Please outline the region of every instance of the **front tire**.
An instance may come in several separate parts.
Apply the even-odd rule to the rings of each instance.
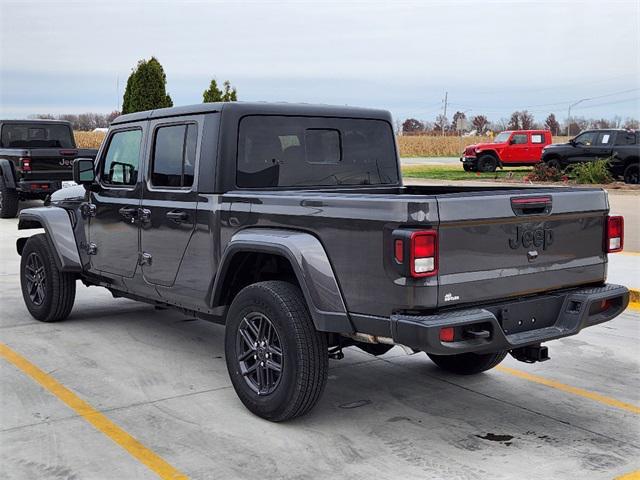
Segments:
[[[545,162],[546,166],[550,168],[554,168],[560,172],[562,172],[564,169],[562,165],[562,164],[558,158],[551,158]]]
[[[493,368],[503,361],[508,352],[506,351],[501,351],[493,353],[485,354],[466,353],[450,355],[438,355],[426,353],[429,357],[437,366],[446,371],[460,375],[471,375],[483,372]]]
[[[316,331],[299,287],[283,281],[266,281],[251,285],[240,291],[234,299],[228,313],[225,334],[225,354],[228,371],[236,393],[246,408],[256,415],[274,422],[285,421],[305,414],[312,409],[319,399],[326,383],[328,368],[328,346],[326,334]]]
[[[37,234],[28,239],[22,251],[20,270],[20,278],[23,297],[26,306],[32,316],[36,319],[43,322],[51,322],[63,320],[70,314],[74,303],[76,290],[76,280],[74,275],[60,270],[55,262],[55,254],[48,241],[45,234]]]
[[[495,172],[498,166],[498,162],[496,158],[492,155],[485,154],[479,157],[478,162],[478,171],[483,172]]]
[[[0,218],[15,218],[18,212],[19,202],[18,194],[16,190],[8,187],[5,182],[4,178],[0,176]]]
[[[627,166],[624,171],[624,182],[628,184],[640,184],[640,166],[638,163],[634,163]]]

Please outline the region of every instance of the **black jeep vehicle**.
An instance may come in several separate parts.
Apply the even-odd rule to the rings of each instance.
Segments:
[[[610,169],[613,176],[624,179],[625,183],[638,184],[640,180],[640,132],[622,129],[608,129],[604,130],[585,130],[565,144],[554,144],[546,146],[542,153],[542,161],[548,165],[560,169],[565,169],[570,166],[577,163],[591,162],[600,159],[610,159]]]
[[[72,183],[72,165],[75,157],[95,158],[98,150],[77,148],[70,123],[65,121],[43,120],[0,120],[0,218],[11,218],[16,216],[19,208],[19,201],[27,199],[43,199],[52,192]]]
[[[200,318],[225,324],[225,354],[231,381],[242,402],[255,414],[276,422],[307,413],[318,400],[327,380],[328,358],[341,358],[343,347],[356,346],[377,356],[398,345],[426,353],[441,368],[459,374],[476,374],[498,365],[508,353],[527,363],[549,359],[543,342],[576,334],[583,328],[613,319],[627,307],[629,293],[626,287],[606,284],[607,254],[623,249],[623,218],[608,215],[607,193],[601,189],[403,186],[390,114],[384,111],[343,107],[233,102],[182,107],[124,115],[114,121],[95,161],[76,159],[73,178],[82,185],[54,192],[48,206],[21,211],[18,229],[44,228],[45,233],[18,239],[22,292],[28,311],[39,321],[58,321],[71,314],[77,281],[106,288],[114,295],[177,309]]]

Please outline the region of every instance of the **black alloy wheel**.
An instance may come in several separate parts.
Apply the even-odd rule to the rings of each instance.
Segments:
[[[274,325],[267,316],[259,312],[251,312],[244,317],[236,333],[236,349],[240,370],[248,386],[259,395],[268,395],[274,392],[278,386],[283,372],[284,363],[280,338]]]
[[[37,252],[31,252],[27,258],[24,270],[24,278],[27,291],[32,303],[37,306],[41,306],[45,300],[46,296],[46,285],[47,281],[45,268],[43,260]]]

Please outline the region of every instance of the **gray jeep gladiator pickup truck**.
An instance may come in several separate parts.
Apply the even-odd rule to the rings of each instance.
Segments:
[[[342,358],[342,347],[355,346],[377,356],[398,344],[413,352],[424,351],[441,369],[460,374],[476,374],[498,365],[508,353],[527,363],[549,359],[542,342],[577,334],[581,329],[613,319],[627,307],[629,294],[625,287],[606,283],[607,253],[622,250],[623,218],[610,215],[606,192],[601,189],[403,186],[390,113],[372,109],[286,104],[230,103],[171,108],[124,115],[114,121],[95,161],[76,159],[73,178],[81,185],[55,192],[46,206],[21,211],[18,229],[44,228],[45,233],[17,240],[23,297],[29,312],[40,321],[63,320],[72,311],[76,281],[109,289],[113,295],[175,308],[203,319],[225,324],[225,354],[231,381],[242,402],[252,413],[277,422],[307,413],[319,399],[327,380],[328,358]]]
[[[77,149],[70,122],[53,120],[0,120],[0,218],[14,218],[18,212],[19,201],[29,199],[43,199],[54,191],[59,189],[72,180],[72,164],[77,157],[95,158],[97,149]]]

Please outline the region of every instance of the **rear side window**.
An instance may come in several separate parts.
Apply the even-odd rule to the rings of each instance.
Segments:
[[[101,176],[102,183],[107,185],[122,186],[132,186],[137,182],[142,131],[139,129],[115,132],[110,138],[103,165]]]
[[[637,143],[637,134],[633,132],[620,132],[617,134],[616,141],[616,145],[633,145]]]
[[[531,134],[531,143],[534,144],[540,144],[544,143],[544,134],[538,133],[534,134]]]
[[[156,130],[154,142],[151,178],[152,185],[162,187],[189,187],[193,185],[197,134],[197,128],[195,124],[183,124],[161,127]]]
[[[512,144],[527,144],[527,134],[514,134],[512,138]]]
[[[314,117],[259,116],[245,116],[240,123],[238,141],[237,174],[236,179],[238,186],[248,188],[279,187],[394,184],[398,182],[397,163],[393,133],[390,123],[380,120]]]
[[[66,125],[58,124],[6,124],[2,126],[1,139],[2,148],[75,148],[70,128]]]
[[[613,136],[610,132],[599,132],[597,136],[596,141],[596,145],[605,146],[610,145],[612,144]]]

